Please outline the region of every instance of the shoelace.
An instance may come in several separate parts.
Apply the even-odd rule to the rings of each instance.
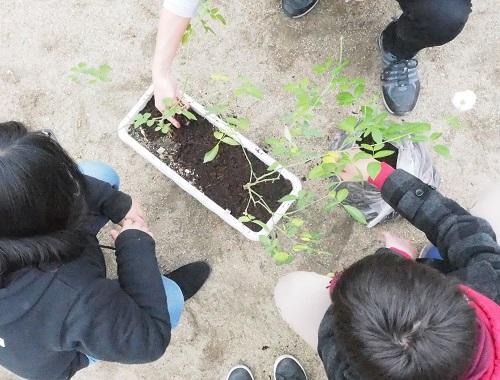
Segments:
[[[415,73],[419,62],[415,59],[403,59],[405,60],[400,60],[391,64],[384,70],[382,74],[381,79],[386,82],[396,82],[398,87],[406,87],[409,83],[409,75]]]

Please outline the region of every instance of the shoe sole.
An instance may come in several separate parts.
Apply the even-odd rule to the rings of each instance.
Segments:
[[[305,16],[309,13],[318,5],[319,1],[319,0],[313,5],[313,6],[303,13],[293,16],[288,16],[293,19],[298,19]]]
[[[252,380],[255,380],[251,371],[247,366],[243,365],[239,365],[232,368],[231,368],[225,380],[229,380],[229,378],[232,372],[237,369],[243,369],[247,371],[249,373]]]
[[[294,357],[290,355],[283,355],[279,357],[278,357],[275,362],[274,364],[273,371],[273,376],[274,380],[276,380],[276,372],[278,364],[284,359],[288,359],[287,358],[292,360],[299,365],[306,377],[306,380],[308,379],[307,375],[305,370],[299,361]]]
[[[397,113],[392,110],[388,105],[386,101],[382,89],[382,98],[384,105],[386,109],[391,115],[396,116],[402,117],[407,115],[411,113],[414,110],[402,113]],[[380,54],[383,55],[382,38],[382,34],[380,34],[378,38],[377,44],[379,49]]]

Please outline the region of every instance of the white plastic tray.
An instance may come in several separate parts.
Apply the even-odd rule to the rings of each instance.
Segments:
[[[118,131],[119,136],[122,141],[131,147],[160,171],[210,210],[216,214],[228,224],[237,230],[247,238],[254,241],[258,241],[261,236],[268,235],[294,202],[292,201],[283,202],[278,209],[266,223],[267,229],[262,229],[258,232],[254,232],[238,220],[241,215],[232,215],[229,210],[224,209],[178,174],[171,168],[129,135],[129,126],[133,124],[135,118],[143,109],[153,95],[153,86],[150,86],[145,93],[122,121],[119,126]],[[221,119],[213,114],[209,114],[205,108],[190,97],[184,94],[183,99],[194,111],[208,120],[217,128],[238,142],[245,148],[268,166],[270,166],[277,161],[270,156],[252,142],[231,128]],[[282,168],[277,171],[292,184],[292,190],[290,194],[294,195],[298,195],[302,187],[300,180],[288,170]]]

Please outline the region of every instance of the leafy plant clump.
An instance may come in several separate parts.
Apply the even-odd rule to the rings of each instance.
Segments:
[[[109,75],[112,69],[108,64],[102,64],[98,66],[94,67],[90,66],[86,63],[81,62],[70,69],[70,78],[73,82],[77,83],[81,83],[84,78],[88,84],[94,84],[100,82],[111,82]]]

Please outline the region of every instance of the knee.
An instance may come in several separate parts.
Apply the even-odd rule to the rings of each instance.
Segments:
[[[444,44],[454,39],[463,29],[471,12],[471,0],[438,0],[440,1],[424,2],[427,5],[425,10],[427,22],[433,26],[435,37],[439,43]]]

